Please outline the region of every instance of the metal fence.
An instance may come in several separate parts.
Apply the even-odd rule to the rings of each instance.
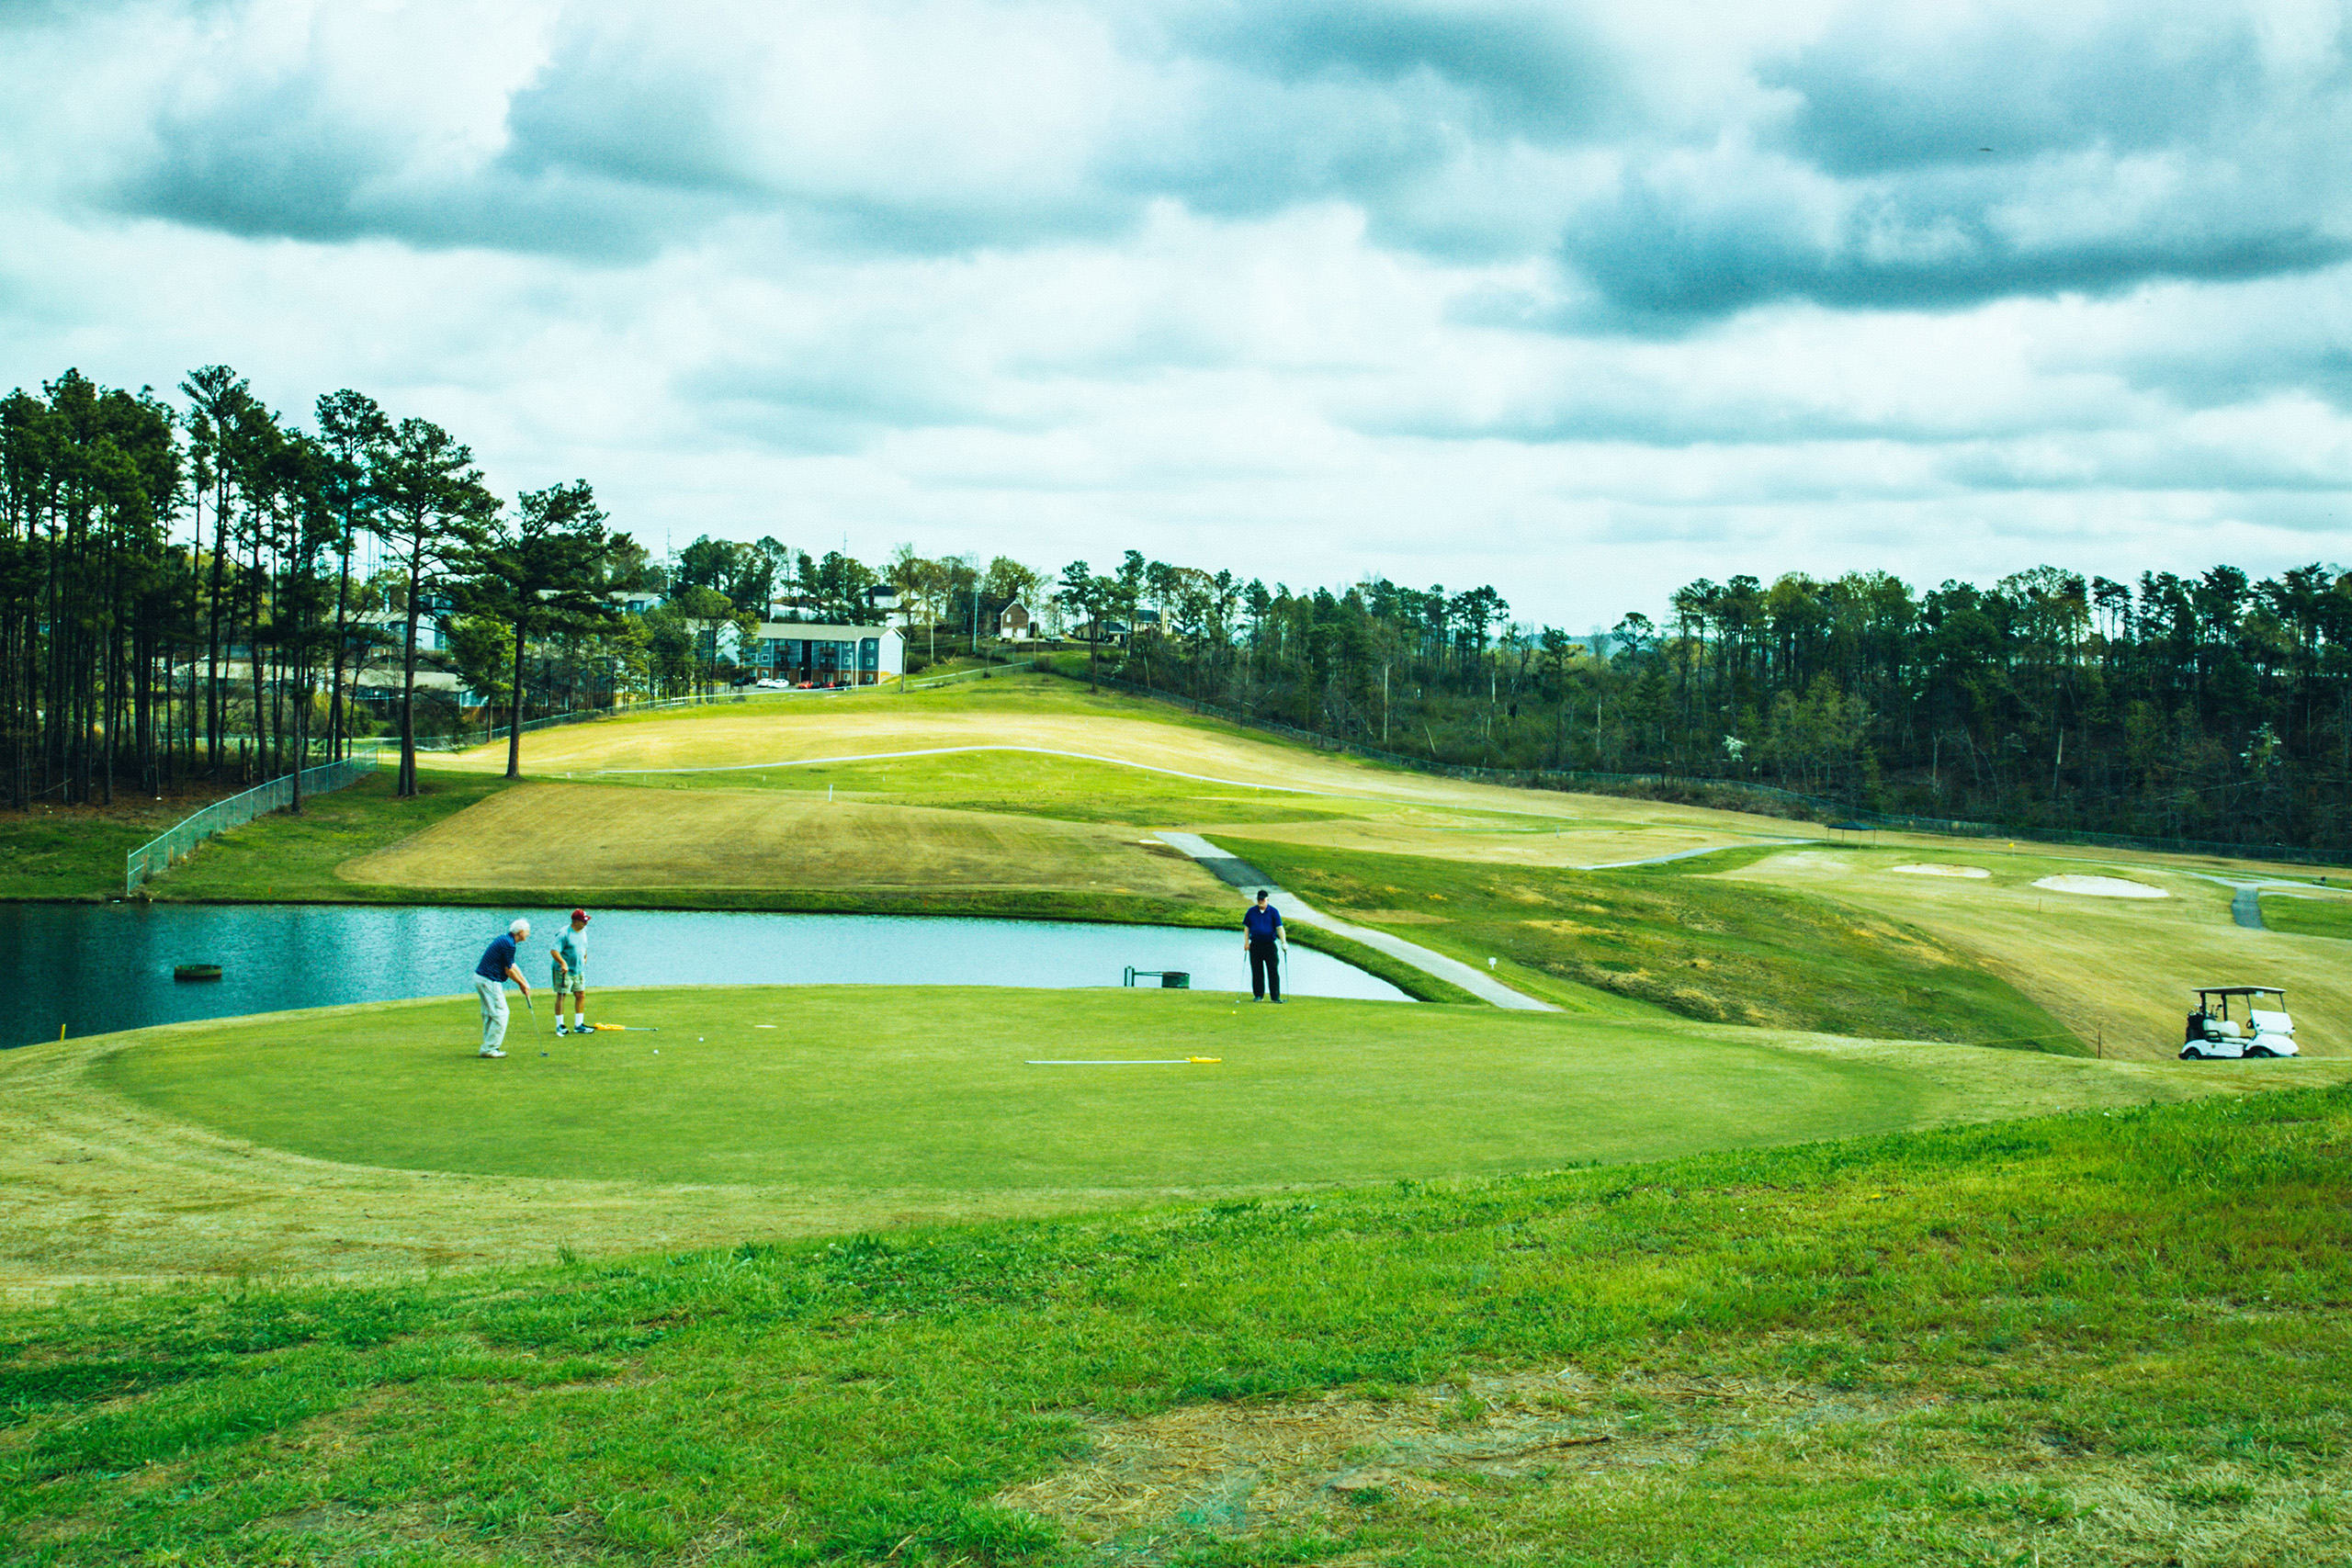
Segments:
[[[211,835],[245,824],[266,813],[293,804],[295,777],[289,773],[207,807],[128,854],[125,885],[127,894],[183,858]],[[373,750],[338,761],[319,765],[300,772],[301,786],[304,796],[322,795],[347,786],[376,771],[377,759]]]
[[[902,680],[901,688],[908,691],[923,690],[959,681],[987,677],[1035,667],[1037,661],[1032,658],[989,665],[933,677]]]
[[[1134,694],[1174,704],[1242,726],[1279,735],[1311,745],[1426,773],[1521,787],[1562,790],[1628,788],[1690,790],[1770,803],[1772,814],[1820,820],[1833,827],[1890,829],[2305,864],[2352,865],[2352,851],[2132,836],[2051,828],[2021,827],[1861,810],[1839,801],[1804,795],[1749,781],[1697,775],[1634,774],[1561,770],[1510,770],[1443,763],[1362,745],[1114,677],[1088,675],[1047,663],[1040,666],[1069,680],[1090,680]]]

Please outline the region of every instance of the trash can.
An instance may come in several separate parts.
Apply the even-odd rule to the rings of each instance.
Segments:
[[[1183,971],[1161,971],[1161,988],[1190,989],[1190,973]]]

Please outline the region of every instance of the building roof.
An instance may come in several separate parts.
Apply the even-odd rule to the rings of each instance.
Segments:
[[[762,621],[755,635],[762,638],[824,640],[853,640],[897,634],[897,628],[880,626],[853,626],[786,621]]]

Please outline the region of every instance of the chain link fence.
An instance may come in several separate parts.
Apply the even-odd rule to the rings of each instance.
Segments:
[[[288,774],[207,807],[128,854],[125,885],[127,894],[182,859],[211,835],[243,825],[266,813],[290,806],[294,798],[295,775]],[[301,791],[306,797],[334,792],[371,774],[378,765],[373,750],[301,771]]]

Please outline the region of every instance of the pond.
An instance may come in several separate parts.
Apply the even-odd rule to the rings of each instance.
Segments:
[[[13,996],[0,1046],[104,1032],[160,1023],[293,1009],[471,992],[471,971],[490,940],[518,912],[534,926],[524,971],[546,1007],[547,951],[569,911],[462,908],[296,905],[0,905],[0,980]],[[1064,987],[1121,985],[1125,968],[1189,970],[1196,989],[1248,989],[1238,932],[1046,921],[871,916],[609,910],[593,919],[588,969],[592,989],[605,987],[696,984],[914,984]],[[1295,947],[1284,987],[1297,995],[1408,1000],[1389,983],[1325,954]],[[211,982],[175,982],[175,964],[219,963],[225,976]]]

